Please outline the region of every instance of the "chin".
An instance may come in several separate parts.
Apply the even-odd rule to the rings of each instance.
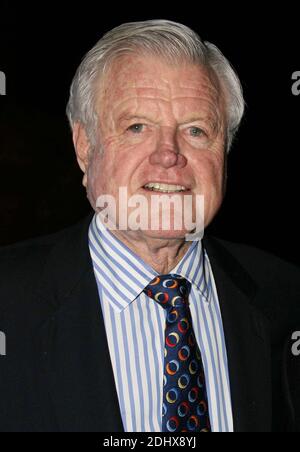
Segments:
[[[182,231],[176,230],[158,230],[156,231],[150,230],[148,231],[141,231],[143,235],[149,238],[155,239],[168,240],[185,240],[186,236],[191,233],[190,232],[185,230],[180,230]]]

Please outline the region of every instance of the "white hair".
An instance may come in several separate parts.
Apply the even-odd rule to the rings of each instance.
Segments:
[[[185,25],[165,20],[151,20],[147,21],[127,23],[117,27],[105,34],[86,55],[77,70],[70,89],[70,96],[67,108],[67,115],[72,129],[78,121],[85,127],[91,146],[95,148],[99,139],[97,131],[98,118],[96,113],[95,98],[98,91],[96,84],[103,76],[106,70],[117,57],[138,51],[162,57],[172,63],[184,60],[193,64],[199,64],[213,71],[217,79],[226,103],[227,143],[227,150],[229,151],[234,137],[238,129],[244,113],[245,105],[242,87],[238,77],[230,63],[215,45],[200,38],[195,32]]]

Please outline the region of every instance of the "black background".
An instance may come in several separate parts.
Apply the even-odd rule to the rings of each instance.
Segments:
[[[269,251],[300,265],[298,232],[300,223],[298,212],[300,97],[291,95],[292,73],[300,70],[300,34],[298,20],[300,8],[286,5],[270,6],[265,12],[258,6],[242,4],[221,10],[217,3],[205,7],[198,2],[178,5],[174,3],[157,5],[153,3],[124,4],[96,2],[27,4],[19,5],[1,1],[0,6],[0,70],[5,72],[7,80],[7,95],[0,98],[0,246],[38,235],[54,232],[75,222],[91,210],[81,183],[82,176],[76,161],[65,111],[71,80],[83,56],[106,31],[124,22],[160,18],[179,21],[193,28],[204,39],[215,43],[233,64],[241,78],[247,104],[246,114],[229,158],[229,184],[226,199],[220,212],[209,229],[211,233],[228,240],[247,243]]]

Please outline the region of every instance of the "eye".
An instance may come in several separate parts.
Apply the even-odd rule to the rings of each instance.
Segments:
[[[128,128],[128,130],[136,134],[138,134],[142,132],[144,128],[144,124],[141,124],[138,123],[134,124]]]
[[[191,136],[196,137],[202,137],[200,136],[205,135],[205,133],[201,128],[197,127],[191,127],[189,130]]]

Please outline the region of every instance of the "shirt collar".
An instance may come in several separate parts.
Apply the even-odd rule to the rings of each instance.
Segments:
[[[89,227],[89,247],[97,283],[101,288],[113,309],[120,312],[127,308],[136,298],[140,296],[144,289],[158,274],[155,270],[146,263],[136,254],[132,251],[104,226],[98,215],[95,215]],[[189,249],[183,258],[179,263],[170,273],[177,274],[184,277],[188,280],[199,290],[206,301],[209,301],[209,293],[206,275],[205,254],[200,240],[191,244]]]

